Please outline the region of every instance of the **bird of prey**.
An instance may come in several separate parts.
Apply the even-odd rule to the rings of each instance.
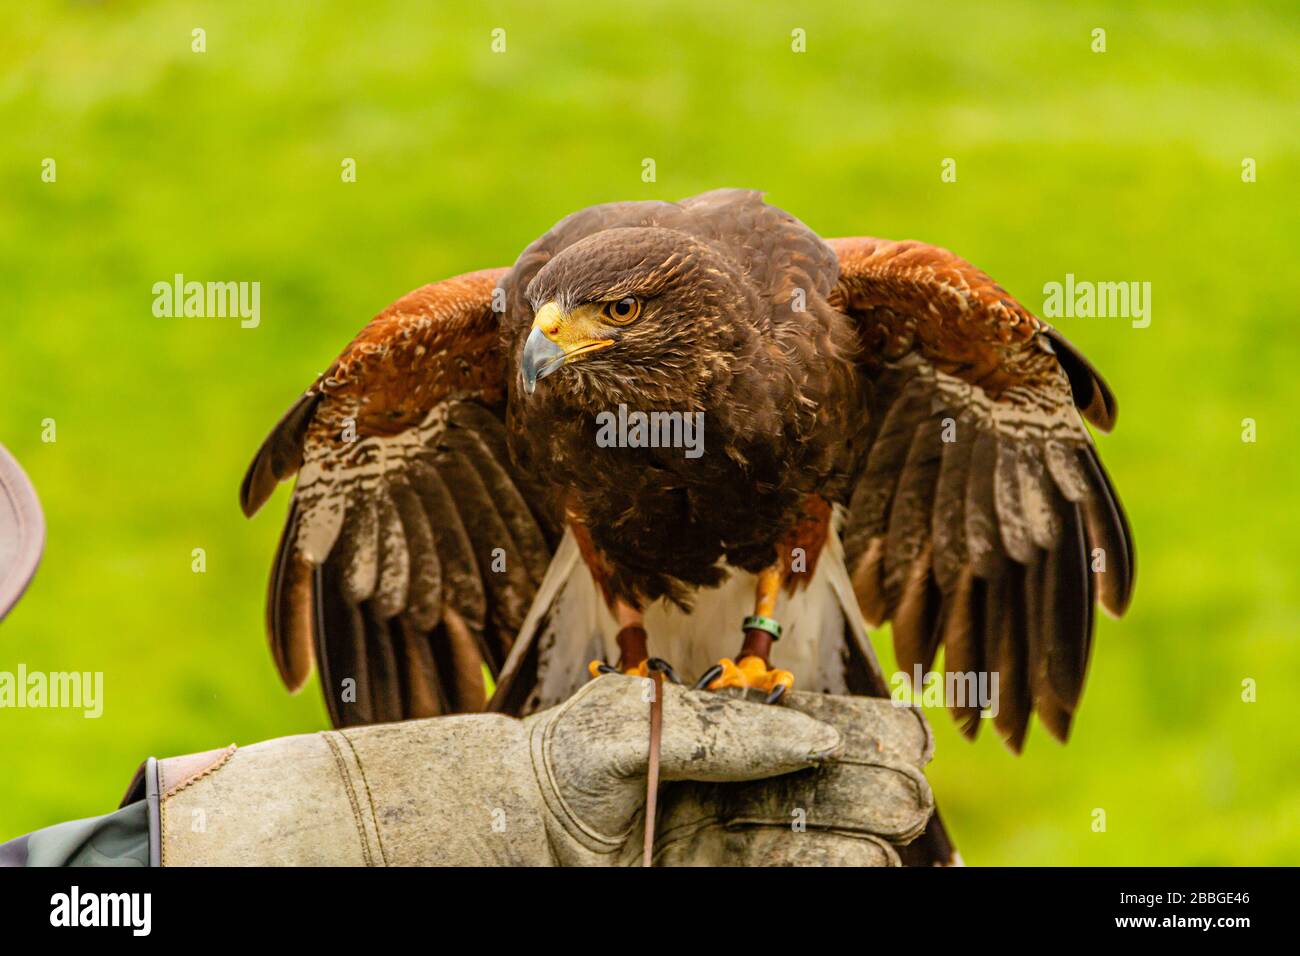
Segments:
[[[512,267],[470,273],[419,288],[378,314],[289,410],[258,451],[241,486],[242,510],[251,517],[283,479],[298,478],[271,575],[266,614],[271,648],[284,683],[297,690],[318,662],[331,718],[338,725],[488,709],[522,713],[563,700],[588,678],[588,661],[643,675],[651,652],[714,687],[743,686],[778,694],[792,683],[832,693],[889,694],[864,628],[890,621],[900,668],[928,672],[942,647],[947,672],[997,674],[992,723],[1012,749],[1021,749],[1032,712],[1063,741],[1081,697],[1098,604],[1118,617],[1130,602],[1136,565],[1129,526],[1084,421],[1107,432],[1117,417],[1113,394],[1081,353],[980,270],[938,246],[867,238],[825,239],[751,190],[718,190],[677,202],[615,202],[572,213],[527,247]],[[973,737],[982,722],[979,700],[947,701],[963,732]],[[693,426],[698,447],[682,448],[683,423]]]

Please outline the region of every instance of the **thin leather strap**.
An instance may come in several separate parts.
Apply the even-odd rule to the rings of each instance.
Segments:
[[[649,757],[647,775],[647,789],[645,807],[646,811],[643,862],[644,867],[653,867],[653,857],[657,808],[657,797],[660,769],[660,755],[662,735],[663,701],[663,691],[664,673],[657,668],[649,667],[649,675],[653,683],[653,692],[650,704]]]

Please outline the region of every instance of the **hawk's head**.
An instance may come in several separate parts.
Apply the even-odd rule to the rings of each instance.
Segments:
[[[751,327],[756,301],[737,265],[718,249],[687,234],[668,228],[639,226],[600,230],[564,248],[542,267],[528,284],[525,295],[534,312],[534,321],[525,342],[519,369],[523,393],[531,396],[540,380],[563,370],[574,379],[561,390],[591,392],[603,397],[639,392],[645,396],[689,393],[693,383],[713,377],[745,350],[740,340]]]

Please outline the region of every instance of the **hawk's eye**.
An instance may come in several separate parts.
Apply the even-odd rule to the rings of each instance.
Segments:
[[[632,322],[639,314],[641,307],[639,300],[633,297],[625,297],[621,299],[606,303],[603,310],[605,315],[615,323],[624,324]]]

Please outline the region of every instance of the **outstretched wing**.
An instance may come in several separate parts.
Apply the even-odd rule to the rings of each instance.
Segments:
[[[910,675],[917,664],[926,672],[943,645],[947,672],[983,672],[998,677],[995,726],[1014,750],[1022,748],[1031,710],[1063,741],[1079,701],[1092,641],[1095,601],[1118,617],[1129,605],[1135,575],[1134,550],[1126,517],[1082,418],[1108,432],[1116,419],[1115,399],[1096,371],[1060,334],[1031,314],[988,276],[946,250],[919,243],[857,238],[832,240],[842,271],[832,302],[858,322],[871,421],[855,470],[845,534],[846,556],[863,615],[874,625],[891,620],[899,665]],[[975,736],[981,708],[969,699],[948,703],[965,734]]]
[[[504,270],[488,270],[428,285],[405,296],[373,319],[273,429],[246,472],[240,502],[249,517],[267,500],[277,483],[298,473],[297,484],[271,573],[267,607],[267,632],[280,676],[291,690],[300,689],[317,660],[331,720],[338,726],[483,709],[487,700],[484,671],[496,676],[547,568],[558,525],[538,492],[511,469],[505,438],[506,359],[500,347],[498,316],[491,308],[493,291]]]

